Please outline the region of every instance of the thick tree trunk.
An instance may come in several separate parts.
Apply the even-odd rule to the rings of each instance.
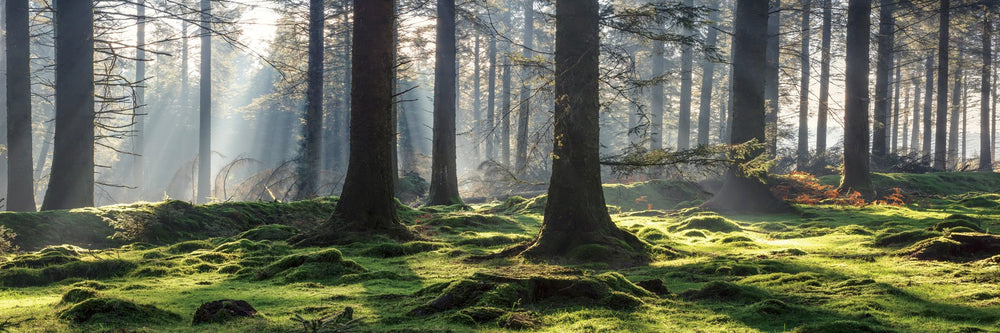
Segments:
[[[41,210],[67,209],[94,206],[94,90],[93,61],[94,46],[93,27],[93,14],[94,8],[92,0],[62,1],[56,9],[56,111],[53,159],[50,178]]]
[[[737,6],[733,51],[737,56],[733,60],[734,77],[732,93],[734,124],[740,124],[732,128],[731,143],[740,144],[755,140],[760,143],[765,142],[765,73],[761,71],[766,61],[766,41],[768,37],[768,6],[766,2],[755,0],[739,0]],[[786,212],[791,208],[782,201],[775,198],[769,190],[768,185],[760,181],[766,178],[766,171],[760,171],[764,174],[748,174],[739,166],[734,166],[728,171],[724,185],[714,197],[701,206],[706,209],[747,213]],[[739,162],[749,161],[764,153],[763,149],[757,149],[742,158]]]
[[[808,143],[809,139],[808,125],[809,109],[809,90],[810,68],[809,54],[810,44],[810,22],[811,0],[803,0],[801,27],[802,41],[800,56],[800,71],[801,69],[800,83],[798,131],[797,162],[798,168],[801,169],[808,163],[809,155],[809,147]]]
[[[781,0],[770,0],[771,7],[769,9],[767,22],[766,61],[763,67],[766,74],[764,86],[764,97],[767,103],[766,126],[766,140],[761,141],[767,143],[767,153],[774,157],[777,151],[778,119],[780,106],[779,101],[779,90],[780,32]]]
[[[890,77],[893,65],[894,21],[893,11],[896,0],[881,0],[879,31],[877,38],[877,54],[873,133],[871,151],[873,159],[878,163],[884,161],[888,154],[886,143],[888,118],[890,113]]]
[[[497,71],[496,67],[497,40],[497,36],[491,36],[488,51],[489,64],[487,100],[486,121],[486,134],[485,138],[486,152],[486,158],[489,160],[496,160],[496,150],[495,152],[496,136],[496,84]]]
[[[378,234],[383,234],[395,239],[404,240],[413,239],[413,235],[400,221],[397,215],[391,160],[391,144],[395,131],[392,116],[393,93],[392,88],[395,46],[393,42],[393,31],[396,18],[394,0],[367,0],[355,2],[354,10],[351,99],[350,154],[347,173],[341,196],[330,219],[311,235],[305,234],[292,239],[299,246],[313,246],[351,242]]]
[[[869,44],[871,4],[871,0],[850,0],[848,7],[847,40],[845,82],[845,106],[844,163],[842,180],[839,189],[843,191],[856,191],[868,196],[873,195],[873,190],[869,166],[869,60]]]
[[[663,121],[665,109],[665,98],[663,80],[657,79],[652,86],[652,90],[650,95],[651,121],[649,132],[650,138],[650,149],[653,150],[663,149]],[[663,42],[653,40],[652,64],[652,74],[654,78],[661,78],[665,73],[664,47]]]
[[[303,152],[301,158],[297,194],[296,198],[300,200],[319,195],[317,191],[317,183],[319,178],[320,156],[322,149],[323,106],[323,80],[324,38],[323,34],[325,20],[323,0],[310,0],[310,12],[307,80],[306,103],[306,110],[304,120]]]
[[[937,81],[938,91],[934,151],[933,168],[937,170],[945,170],[947,165],[946,162],[948,106],[947,80],[949,75],[949,52],[950,4],[950,0],[941,0],[940,3],[938,41],[938,72]]]
[[[600,140],[599,105],[599,58],[600,50],[598,4],[597,0],[556,0],[556,49],[555,53],[556,71],[555,86],[556,106],[554,117],[554,128],[557,139],[554,149],[553,168],[542,227],[537,237],[522,254],[526,257],[561,262],[577,262],[598,261],[620,266],[648,263],[647,245],[631,234],[618,228],[612,221],[606,208],[601,182],[599,158]],[[604,250],[598,258],[578,251],[582,247],[591,248],[595,244],[601,245]]]
[[[932,110],[934,86],[934,63],[933,56],[928,56],[925,66],[926,75],[925,80],[925,94],[923,114],[922,146],[921,151],[923,164],[929,167],[931,164],[931,151],[933,135],[932,127],[933,125],[933,108]],[[947,93],[945,89],[943,93]]]
[[[456,151],[456,82],[457,78],[456,63],[455,0],[437,0],[436,51],[433,125],[432,172],[428,205],[450,205],[463,203],[458,190],[457,180]]]
[[[827,122],[829,106],[829,93],[831,50],[832,18],[832,7],[831,0],[823,0],[823,18],[822,31],[821,54],[821,66],[819,96],[819,103],[817,115],[817,132],[816,152],[819,156],[826,152],[827,132]]]
[[[690,148],[691,126],[692,83],[693,67],[693,52],[692,47],[688,45],[683,45],[681,52],[681,80],[679,114],[678,123],[677,150],[684,150]],[[693,6],[693,0],[684,0],[684,4],[688,6]],[[692,34],[691,30],[685,29],[684,34],[688,36]]]
[[[143,194],[146,189],[144,180],[145,166],[144,162],[145,146],[145,128],[144,126],[146,117],[145,98],[146,61],[145,58],[145,27],[146,23],[145,10],[145,0],[136,0],[137,14],[137,37],[136,58],[136,74],[135,81],[138,85],[135,89],[135,100],[134,125],[135,131],[133,145],[133,162],[131,176],[131,185],[135,187],[134,193],[136,194],[135,200],[143,200]]]
[[[715,66],[714,62],[706,59],[702,64],[702,77],[700,97],[700,111],[698,121],[698,128],[697,145],[705,145],[709,144],[711,121],[711,104],[714,82]],[[718,30],[718,25],[714,24],[708,28],[706,36],[706,46],[711,47],[715,47],[717,40]],[[712,10],[709,15],[708,20],[714,22],[718,20],[718,10]]]
[[[212,83],[211,68],[211,4],[210,0],[201,0],[201,27],[200,31],[201,37],[200,79],[199,128],[199,156],[197,198],[197,203],[207,203],[211,195],[211,107],[212,103],[211,90]]]
[[[531,102],[530,98],[531,94],[530,84],[531,76],[531,70],[527,67],[523,67],[521,75],[521,80],[520,97],[518,117],[517,139],[515,170],[519,172],[523,172],[527,162],[527,144]],[[533,46],[534,28],[534,10],[533,6],[534,0],[523,0],[525,22],[523,40],[523,57],[530,58]]]
[[[991,130],[990,123],[991,116],[990,107],[990,100],[991,84],[997,84],[990,81],[992,68],[992,13],[989,8],[984,8],[985,13],[983,24],[983,50],[981,80],[981,88],[980,92],[981,96],[980,103],[981,108],[980,115],[980,162],[977,170],[984,172],[992,172],[992,153],[991,144],[993,141],[990,131]],[[997,112],[994,108],[993,113]]]
[[[7,116],[6,123],[7,157],[8,167],[6,176],[8,177],[6,203],[7,211],[33,212],[37,209],[34,198],[34,186],[32,168],[32,132],[31,109],[29,4],[27,0],[9,0],[5,2],[6,50],[6,100]]]

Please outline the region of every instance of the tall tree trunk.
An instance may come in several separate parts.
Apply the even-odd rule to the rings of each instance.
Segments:
[[[808,139],[809,95],[810,63],[809,59],[810,39],[810,22],[811,0],[801,0],[803,4],[801,26],[802,42],[800,56],[800,66],[801,72],[800,83],[798,135],[797,160],[798,169],[802,169],[808,163],[809,151]]]
[[[991,144],[993,141],[990,131],[991,130],[990,123],[991,116],[989,100],[990,101],[991,84],[997,84],[990,81],[992,66],[992,11],[984,6],[983,37],[983,50],[981,80],[981,88],[980,92],[981,96],[980,103],[981,108],[980,115],[980,162],[977,170],[984,172],[992,172],[992,153]],[[993,110],[995,116],[996,109]]]
[[[901,126],[902,132],[900,136],[902,141],[899,150],[894,149],[897,155],[905,155],[909,153],[909,126],[910,108],[909,104],[910,98],[910,89],[906,89],[903,98],[904,103],[903,107],[900,111],[903,117],[902,121],[899,125]],[[897,81],[897,85],[902,85],[903,83],[898,77]]]
[[[503,66],[502,90],[501,92],[502,104],[501,149],[502,161],[501,165],[510,166],[511,158],[511,119],[512,107],[511,84],[512,68],[510,54],[512,47],[509,43],[505,43]],[[512,16],[509,12],[505,14],[504,22],[504,26],[507,32],[511,32],[512,22]]]
[[[599,104],[599,58],[600,50],[598,0],[556,0],[556,49],[555,53],[556,71],[555,86],[556,106],[554,120],[556,143],[554,149],[553,168],[541,230],[535,240],[522,254],[526,257],[566,262],[602,261],[616,265],[628,265],[646,263],[649,259],[645,244],[633,235],[618,228],[608,215],[602,190],[599,160],[600,141]],[[601,258],[578,255],[577,248],[599,244],[607,249]]]
[[[94,48],[93,25],[93,16],[94,6],[91,0],[61,1],[56,10],[56,112],[53,159],[49,183],[41,210],[67,209],[94,206],[94,90],[93,59]]]
[[[925,94],[923,114],[922,148],[921,151],[923,164],[929,167],[931,164],[931,150],[933,135],[932,127],[933,123],[933,114],[932,110],[934,86],[934,64],[933,55],[928,55],[925,67],[926,74],[925,81]],[[943,94],[947,94],[945,89]],[[940,90],[938,93],[942,93]]]
[[[705,145],[709,144],[709,139],[711,123],[711,108],[712,92],[714,83],[715,65],[713,61],[706,59],[702,64],[702,77],[700,97],[700,111],[698,121],[698,128],[697,145]],[[708,29],[705,42],[707,47],[715,47],[717,41],[718,29],[718,24],[712,24]],[[718,10],[712,10],[709,15],[708,20],[714,22],[718,20]]]
[[[652,86],[652,91],[650,95],[651,115],[651,121],[649,133],[650,137],[650,149],[653,150],[663,149],[663,121],[665,109],[665,97],[663,79],[665,72],[665,52],[663,42],[655,40],[653,42],[652,63],[652,74],[656,81]]]
[[[531,103],[530,98],[531,91],[530,86],[531,70],[527,67],[523,67],[521,77],[522,81],[521,86],[518,119],[516,157],[515,168],[518,172],[522,172],[526,166],[527,160],[527,145]],[[523,0],[525,22],[523,40],[523,57],[530,58],[533,46],[534,28],[534,11],[533,6],[534,0]]]
[[[473,68],[474,73],[473,78],[473,121],[472,132],[473,154],[476,162],[480,161],[481,155],[480,148],[482,136],[482,119],[481,90],[481,68],[480,63],[481,59],[481,35],[477,30],[475,33]]]
[[[952,94],[952,104],[949,109],[950,113],[949,117],[948,130],[947,152],[946,159],[945,170],[956,170],[957,166],[957,159],[959,147],[959,131],[961,119],[960,115],[962,85],[962,75],[960,66],[956,66],[956,71],[953,73],[954,79]],[[958,59],[962,59],[962,53],[960,50]]]
[[[890,79],[893,63],[894,21],[893,11],[896,0],[881,0],[879,31],[877,38],[877,56],[873,132],[871,152],[876,163],[883,163],[888,154],[886,143],[887,131],[887,122],[890,112]]]
[[[355,2],[354,10],[351,99],[350,154],[347,173],[341,196],[330,219],[312,234],[304,234],[290,240],[298,246],[314,246],[344,243],[370,238],[374,234],[383,234],[395,239],[404,240],[412,239],[414,235],[399,221],[394,195],[395,177],[392,173],[391,142],[395,132],[392,116],[393,93],[392,88],[395,46],[393,34],[395,19],[395,0],[366,0]]]
[[[190,71],[188,66],[189,61],[188,20],[181,20],[181,41],[182,45],[181,50],[181,73],[180,78],[181,82],[179,104],[179,108],[185,116],[189,115],[190,102],[189,93],[190,95],[189,79]]]
[[[767,153],[774,157],[777,151],[779,104],[779,83],[780,41],[780,14],[781,0],[770,0],[771,6],[769,9],[767,22],[766,59],[765,65],[761,67],[766,72],[764,87],[764,97],[767,104],[766,127],[767,139],[763,141],[767,143]]]
[[[8,177],[6,206],[8,211],[36,211],[32,164],[32,132],[31,109],[30,52],[29,4],[27,0],[9,0],[5,2],[6,28],[6,99],[7,117],[6,121],[7,157],[8,167],[6,176]]]
[[[822,30],[821,53],[821,66],[819,94],[819,103],[817,115],[817,134],[816,151],[817,155],[821,155],[826,152],[827,132],[827,122],[829,106],[829,93],[831,50],[832,18],[832,7],[831,0],[823,0],[823,17]]]
[[[491,34],[488,49],[489,66],[488,81],[486,120],[486,135],[485,139],[486,149],[486,158],[489,160],[497,160],[495,148],[496,140],[496,102],[497,52],[497,37]]]
[[[145,48],[145,27],[146,23],[145,10],[145,0],[139,0],[136,2],[137,12],[137,31],[136,38],[137,42],[136,53],[136,74],[135,81],[138,85],[135,89],[135,121],[134,125],[135,131],[133,145],[133,162],[131,178],[131,183],[135,188],[136,200],[143,200],[143,192],[146,190],[144,180],[145,167],[144,163],[145,145],[145,88],[146,71]]]
[[[869,43],[871,4],[871,0],[849,0],[848,10],[845,91],[845,105],[844,162],[842,179],[839,190],[844,191],[857,191],[865,195],[872,196],[873,190],[869,166],[869,55],[870,47]]]
[[[900,110],[901,75],[901,66],[895,65],[895,78],[892,84],[894,90],[893,105],[893,109],[891,119],[891,129],[889,142],[890,144],[890,152],[894,154],[898,154],[898,137]]]
[[[766,60],[766,41],[768,37],[768,6],[766,2],[755,0],[738,0],[737,7],[733,51],[737,56],[733,60],[733,71],[734,77],[732,93],[734,123],[739,125],[732,127],[731,144],[740,144],[756,140],[759,144],[765,142],[765,74],[759,70],[764,67]],[[764,212],[782,212],[790,210],[786,203],[775,198],[762,180],[766,178],[766,170],[747,175],[747,170],[737,165],[729,169],[723,186],[714,197],[702,205],[703,208],[720,211],[745,212],[755,213]],[[763,149],[756,149],[744,156],[737,162],[749,161],[764,153]]]
[[[680,105],[678,123],[677,150],[684,150],[690,148],[691,126],[692,79],[693,69],[693,52],[692,47],[688,45],[683,45],[681,52],[681,72]],[[693,0],[683,0],[686,6],[693,6]],[[692,33],[689,29],[685,29],[684,34],[691,35]]]
[[[322,149],[323,107],[323,84],[324,35],[325,17],[323,0],[310,0],[308,59],[307,77],[306,108],[304,120],[303,150],[301,158],[297,194],[297,199],[301,200],[318,195],[318,184],[320,164],[320,156]]]
[[[455,0],[437,0],[436,51],[433,126],[432,173],[428,205],[451,205],[463,203],[458,190],[457,180],[456,151],[456,51]]]
[[[200,79],[199,130],[199,155],[197,203],[207,203],[211,195],[211,105],[212,101],[211,92],[212,81],[211,74],[211,4],[210,0],[201,0],[201,38]]]
[[[8,169],[9,165],[5,162],[8,158],[7,151],[0,151],[0,175],[5,176],[0,178],[0,197],[7,198],[8,177]],[[0,119],[7,119],[7,89],[6,80],[0,80],[0,103],[4,107],[0,109]],[[6,69],[7,64],[6,33],[0,33],[0,68]],[[6,5],[0,5],[0,27],[7,27],[7,18]],[[7,136],[6,125],[0,127],[0,145],[7,147]]]
[[[948,93],[947,93],[949,69],[949,51],[948,47],[949,43],[950,13],[950,0],[941,0],[940,4],[938,40],[938,69],[937,84],[938,88],[934,152],[933,168],[937,170],[945,170],[947,165],[946,162],[948,106]]]
[[[967,142],[968,131],[967,130],[967,122],[968,114],[967,110],[968,102],[968,82],[969,80],[967,74],[962,74],[967,76],[963,79],[962,94],[962,105],[960,109],[961,117],[961,138],[960,155],[959,153],[960,160],[957,164],[959,169],[962,167],[966,160]]]
[[[910,153],[921,153],[921,147],[919,141],[921,137],[920,135],[921,121],[921,107],[920,103],[921,97],[921,83],[918,78],[914,78],[914,89],[912,115],[912,130],[910,140]]]

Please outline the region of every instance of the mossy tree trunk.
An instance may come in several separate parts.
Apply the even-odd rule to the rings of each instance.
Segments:
[[[93,20],[94,6],[92,0],[61,1],[56,9],[56,90],[56,113],[52,168],[42,210],[67,209],[94,206],[94,96],[93,55],[94,51]]]
[[[869,166],[869,57],[870,44],[869,39],[871,0],[850,0],[848,7],[847,45],[846,56],[846,93],[844,121],[845,125],[844,144],[844,164],[842,180],[840,186],[840,191],[857,191],[869,197],[873,191]]]
[[[7,148],[8,176],[6,203],[7,211],[35,211],[32,156],[32,139],[30,73],[30,44],[29,5],[27,0],[9,0],[5,2],[7,35],[6,40],[6,66]]]
[[[457,180],[456,151],[456,49],[455,0],[437,0],[436,48],[436,60],[434,94],[432,165],[432,173],[428,205],[450,205],[463,203],[458,190]]]
[[[555,61],[556,65],[554,130],[555,140],[552,172],[542,228],[533,242],[522,253],[524,257],[558,261],[605,261],[614,265],[627,265],[649,261],[645,244],[633,235],[618,228],[611,220],[606,208],[601,182],[599,158],[599,58],[600,50],[598,0],[557,0],[556,5],[556,40]],[[601,246],[603,258],[577,257],[574,251],[592,243]]]
[[[414,238],[413,234],[401,224],[396,212],[396,201],[394,197],[395,178],[392,166],[392,136],[396,135],[392,119],[394,47],[393,29],[396,18],[393,0],[366,0],[355,2],[354,14],[352,62],[350,133],[350,152],[346,177],[341,196],[330,219],[311,235],[304,234],[292,239],[298,246],[326,245],[348,242],[373,234],[383,234],[399,240],[406,240]]]
[[[734,78],[731,98],[734,106],[731,143],[739,144],[755,140],[761,143],[765,142],[765,72],[759,70],[764,67],[767,58],[768,20],[768,3],[764,1],[742,0],[737,3],[737,10],[733,51],[737,56],[733,60],[733,72]],[[702,205],[703,208],[720,211],[755,213],[785,212],[791,209],[788,205],[771,194],[767,185],[761,180],[766,179],[766,170],[758,170],[752,175],[739,166],[734,166],[728,171],[724,185],[714,197]],[[739,163],[754,159],[764,153],[763,149],[756,149],[740,157]]]

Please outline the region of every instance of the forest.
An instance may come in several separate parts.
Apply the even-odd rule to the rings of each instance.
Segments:
[[[0,15],[0,245],[0,332],[826,332],[1000,332],[1000,232],[1000,169],[997,133],[999,0],[3,0]]]

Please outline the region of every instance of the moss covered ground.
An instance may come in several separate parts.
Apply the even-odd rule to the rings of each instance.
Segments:
[[[920,184],[905,206],[797,206],[799,213],[782,215],[725,215],[688,208],[706,197],[694,187],[685,195],[667,182],[606,186],[615,223],[653,245],[655,261],[645,266],[612,270],[603,262],[571,267],[529,262],[517,258],[481,259],[485,255],[531,239],[539,229],[544,197],[518,198],[470,207],[399,208],[406,224],[428,239],[404,244],[378,238],[333,248],[292,248],[282,239],[322,222],[336,200],[326,198],[300,203],[242,203],[196,206],[175,202],[149,203],[66,212],[0,215],[0,223],[33,240],[21,243],[24,251],[0,259],[0,332],[312,332],[384,331],[401,332],[532,331],[555,332],[776,332],[957,332],[1000,331],[1000,240],[1000,196],[973,186],[1000,180],[995,176],[957,174],[948,180],[939,175],[879,175],[880,179],[902,179]],[[258,312],[257,316],[220,323],[192,325],[192,316],[201,304],[226,299],[248,301]],[[30,220],[48,227],[75,224],[78,219],[100,230],[83,228],[92,236],[57,235],[60,229],[36,232],[24,225]],[[948,190],[960,182],[985,193]]]

